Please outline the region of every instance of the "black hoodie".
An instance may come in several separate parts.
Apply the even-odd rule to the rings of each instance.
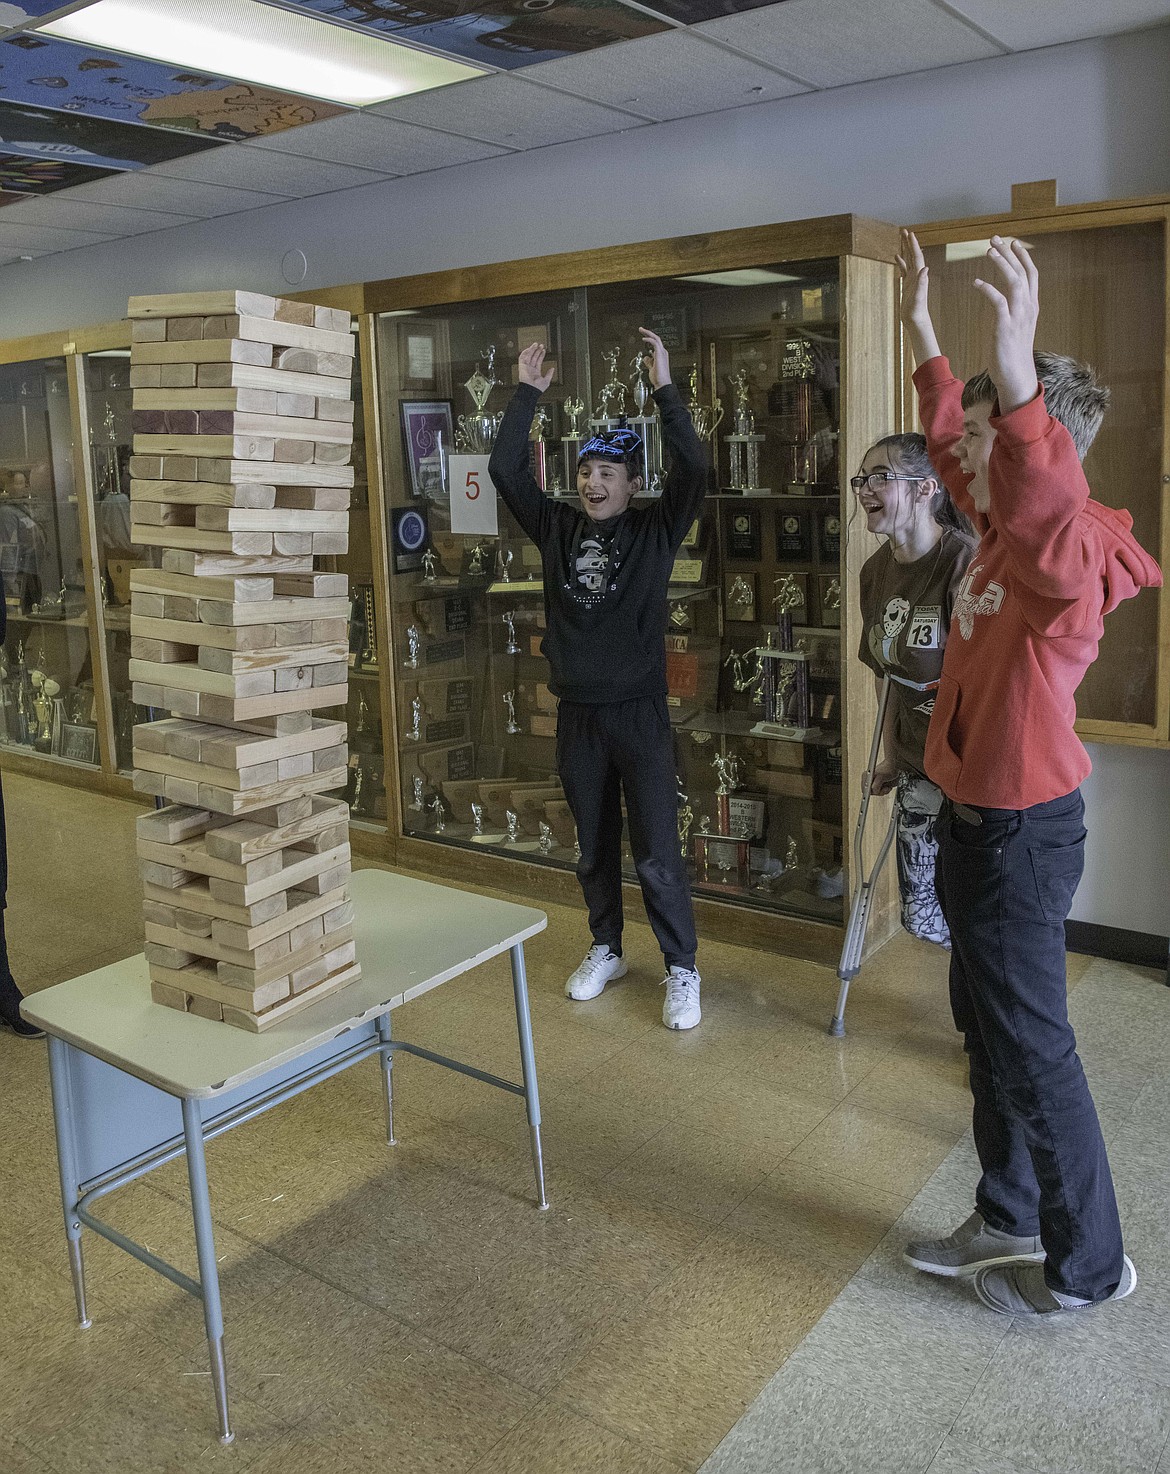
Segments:
[[[528,435],[540,392],[533,385],[520,385],[507,408],[490,458],[489,471],[497,490],[519,524],[541,551],[547,628],[541,648],[551,667],[549,686],[555,696],[575,703],[602,704],[667,694],[665,646],[668,583],[677,551],[701,506],[708,482],[708,458],[674,384],[665,385],[654,393],[670,463],[662,496],[646,506],[630,506],[617,517],[593,522],[575,500],[553,500],[542,491],[531,472]]]

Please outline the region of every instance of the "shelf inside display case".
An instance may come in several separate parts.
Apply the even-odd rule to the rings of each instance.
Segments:
[[[379,369],[384,425],[402,429],[384,436],[384,481],[391,527],[415,513],[425,524],[425,547],[395,560],[390,586],[403,834],[571,869],[576,835],[556,770],[556,703],[541,649],[545,619],[539,554],[498,500],[469,524],[451,492],[449,454],[487,453],[516,380],[516,353],[532,341],[544,342],[556,367],[532,443],[533,473],[548,495],[573,505],[576,457],[586,435],[625,416],[643,437],[641,474],[651,493],[634,497],[634,508],[654,505],[670,468],[643,365],[640,325],[663,335],[673,372],[710,459],[709,494],[678,551],[667,598],[665,659],[679,783],[679,844],[697,890],[754,907],[841,922],[842,790],[839,607],[842,544],[837,450],[840,427],[838,261],[789,263],[764,274],[764,284],[742,287],[671,278],[428,308],[379,322]],[[792,615],[778,624],[773,602],[784,578],[799,583],[798,634],[808,647],[801,699],[817,711],[808,740],[759,735],[759,651],[789,635]],[[711,856],[746,825],[743,861],[729,881],[717,859],[698,861],[694,844],[703,820],[711,832]],[[404,334],[429,339],[427,383],[415,381],[401,347]],[[734,785],[729,798],[718,790],[728,772]]]

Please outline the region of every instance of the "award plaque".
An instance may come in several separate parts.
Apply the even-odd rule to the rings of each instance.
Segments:
[[[727,556],[730,560],[754,562],[759,561],[761,549],[760,542],[760,523],[758,510],[729,509],[726,515]]]
[[[812,546],[809,514],[805,511],[786,511],[779,513],[776,522],[776,561],[782,563],[807,563],[811,560]]]
[[[820,605],[820,622],[825,627],[839,627],[841,622],[841,588],[840,579],[836,576],[826,576],[822,575],[819,579]]]
[[[827,512],[822,515],[820,525],[820,550],[822,559],[839,559],[841,546],[841,518],[838,512]]]
[[[750,861],[751,839],[700,833],[694,836],[696,884],[707,886],[714,886],[747,890],[750,879]]]
[[[756,574],[737,574],[728,590],[726,598],[726,612],[728,620],[751,622],[756,619]]]

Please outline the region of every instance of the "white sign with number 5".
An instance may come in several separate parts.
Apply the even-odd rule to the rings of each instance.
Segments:
[[[497,502],[495,489],[488,472],[489,457],[485,455],[452,454],[449,458],[449,471],[451,494],[451,531],[457,533],[475,533],[498,534]]]

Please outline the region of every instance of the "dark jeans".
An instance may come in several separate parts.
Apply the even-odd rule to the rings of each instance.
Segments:
[[[1067,1014],[1064,926],[1083,869],[1084,805],[1079,791],[1024,810],[979,809],[980,825],[961,818],[954,805],[945,805],[940,826],[939,893],[952,938],[950,989],[953,1013],[969,1057],[974,1137],[983,1172],[976,1196],[976,1207],[989,1225],[1020,1237],[1039,1234],[1047,1256],[1046,1277],[1050,1288],[1095,1302],[1107,1298],[1122,1278],[1122,1239],[1112,1180],[1100,1127]]]
[[[632,853],[648,916],[667,965],[693,968],[697,946],[689,884],[681,855],[677,827],[678,802],[674,746],[665,697],[594,705],[560,701],[557,731],[557,763],[567,800],[576,823],[581,856],[576,872],[588,906],[590,930],[595,941],[620,951],[623,925],[621,858],[622,821],[621,798],[624,791]]]

